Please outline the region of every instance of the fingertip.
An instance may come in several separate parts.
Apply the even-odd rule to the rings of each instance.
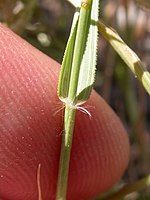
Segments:
[[[0,80],[0,92],[1,96],[0,101],[0,156],[1,154],[0,165],[0,195],[7,199],[23,200],[28,199],[33,200],[37,199],[37,167],[41,163],[41,188],[45,199],[49,198],[54,200],[56,189],[61,137],[60,136],[63,128],[63,119],[60,113],[53,115],[62,105],[58,99],[57,94],[57,84],[60,65],[33,47],[6,28],[0,25],[0,69],[1,73]],[[77,119],[75,123],[75,129],[71,156],[68,193],[68,199],[86,199],[96,195],[106,190],[118,181],[122,175],[127,165],[129,157],[129,144],[127,135],[119,119],[101,97],[94,92],[87,104],[95,107],[89,110],[91,114],[91,119],[86,115],[77,110]],[[59,108],[56,107],[60,104]]]

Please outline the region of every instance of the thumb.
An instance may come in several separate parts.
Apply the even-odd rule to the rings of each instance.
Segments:
[[[0,25],[0,120],[0,194],[1,198],[9,200],[38,200],[37,179],[37,169],[39,164],[41,164],[40,181],[43,198],[43,200],[55,199],[58,169],[61,139],[61,135],[63,127],[63,121],[62,112],[57,112],[62,106],[57,96],[57,82],[60,65],[33,47],[16,35],[2,25]],[[69,176],[67,198],[69,200],[75,200],[88,199],[108,189],[120,179],[128,163],[129,151],[129,145],[127,136],[123,127],[118,118],[111,109],[100,96],[93,92],[90,99],[86,104],[94,106],[90,110],[92,116],[90,121],[88,116],[78,111],[76,121],[71,155]]]

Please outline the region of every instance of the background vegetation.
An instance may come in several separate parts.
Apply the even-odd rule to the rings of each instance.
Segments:
[[[97,74],[95,88],[112,107],[122,120],[130,137],[131,149],[131,157],[129,166],[121,183],[130,183],[150,173],[150,98],[143,88],[109,44],[99,35],[99,44]],[[34,46],[61,63],[65,47],[69,33],[74,9],[70,4],[65,1],[59,0],[0,0],[0,21],[10,28]],[[101,0],[101,9],[100,16],[103,21],[115,28],[124,41],[134,50],[141,59],[150,72],[150,0],[135,0]],[[150,199],[150,188],[146,188],[145,190],[129,195],[127,199],[146,199]]]

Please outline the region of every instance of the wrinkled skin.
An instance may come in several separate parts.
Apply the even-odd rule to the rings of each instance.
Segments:
[[[63,110],[60,110],[63,106],[57,96],[57,84],[60,67],[59,64],[36,49],[1,24],[0,27],[0,196],[6,200],[38,200],[37,183],[37,171],[39,163],[41,164],[40,182],[43,196],[43,200],[51,200],[55,199],[56,187],[59,159],[62,129],[63,129]],[[116,115],[102,98],[93,90],[90,100],[86,103],[88,111],[92,114],[91,119],[87,114],[77,111],[70,164],[67,198],[69,200],[86,200],[108,189],[116,183],[121,177],[127,166],[129,155],[129,144],[127,135],[120,121]]]

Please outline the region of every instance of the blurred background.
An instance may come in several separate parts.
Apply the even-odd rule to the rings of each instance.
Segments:
[[[119,185],[136,181],[150,173],[150,98],[141,85],[135,78],[128,68],[105,39],[99,34],[97,71],[95,88],[111,106],[120,117],[130,137],[131,149],[131,156],[129,166],[122,180]],[[66,43],[68,38],[74,10],[74,8],[65,0],[0,0],[0,21],[11,29],[34,46],[43,52],[61,63]],[[113,27],[130,47],[135,51],[142,61],[147,69],[150,71],[150,0],[101,0],[100,17],[105,23]],[[147,188],[142,191],[127,196],[126,200],[146,200],[150,199],[150,188]]]

